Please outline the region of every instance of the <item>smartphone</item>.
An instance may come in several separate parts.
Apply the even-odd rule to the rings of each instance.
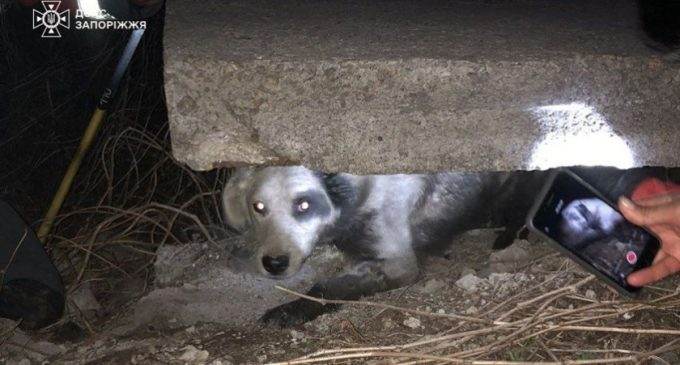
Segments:
[[[612,202],[569,169],[557,169],[550,176],[527,218],[527,227],[538,234],[544,237],[561,251],[592,273],[624,295],[635,296],[640,289],[629,285],[626,280],[627,276],[633,272],[651,265],[660,247],[659,239],[643,228],[632,224],[623,217]]]

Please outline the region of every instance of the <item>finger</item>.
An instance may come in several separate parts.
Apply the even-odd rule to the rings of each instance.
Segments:
[[[619,208],[625,217],[627,219],[633,223],[638,225],[645,226],[660,224],[671,224],[680,219],[679,215],[680,209],[680,204],[673,202],[661,205],[651,206],[641,206],[637,205],[630,200],[624,197],[619,198]]]
[[[634,200],[635,203],[640,206],[650,206],[661,205],[669,203],[680,199],[680,194],[676,193],[670,194],[664,194],[651,197],[647,198],[639,199]]]
[[[639,287],[656,282],[676,272],[680,271],[680,261],[674,257],[668,255],[651,266],[632,273],[627,278],[627,282],[632,286]]]

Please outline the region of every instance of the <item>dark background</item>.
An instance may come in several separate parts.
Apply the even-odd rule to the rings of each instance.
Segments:
[[[42,10],[39,2],[32,7],[13,1],[1,3],[4,10],[0,14],[0,198],[9,202],[30,222],[34,222],[42,216],[59,183],[102,92],[124,47],[130,32],[117,30],[61,30],[62,39],[41,39],[39,29],[33,30],[31,22],[33,8]],[[147,30],[132,61],[96,143],[92,150],[96,152],[102,141],[130,126],[145,129],[154,134],[165,133],[167,126],[167,115],[163,90],[162,40],[164,8],[147,21]],[[77,183],[65,204],[88,205],[88,194],[79,194]],[[77,179],[84,179],[95,156],[88,156]]]

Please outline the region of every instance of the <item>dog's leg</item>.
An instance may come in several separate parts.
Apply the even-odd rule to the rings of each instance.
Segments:
[[[493,246],[492,245],[493,250],[501,250],[506,248],[510,246],[514,241],[517,237],[521,227],[511,227],[507,226],[498,235],[494,241]]]
[[[407,285],[415,281],[419,275],[415,256],[412,257],[374,261],[364,261],[360,262],[342,275],[317,283],[306,294],[310,296],[328,299],[355,300],[368,295],[393,289]],[[301,324],[314,319],[323,314],[337,310],[340,306],[336,304],[329,304],[323,305],[317,302],[304,299],[300,299],[284,304],[267,311],[260,320],[266,324],[287,327]]]

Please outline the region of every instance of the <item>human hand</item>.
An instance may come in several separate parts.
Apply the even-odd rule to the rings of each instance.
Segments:
[[[680,271],[680,193],[673,193],[640,200],[634,202],[624,197],[620,197],[618,206],[625,218],[636,225],[643,226],[656,235],[661,240],[661,246],[651,266],[637,271],[629,275],[627,280],[630,285],[640,287],[660,280],[670,275]]]

